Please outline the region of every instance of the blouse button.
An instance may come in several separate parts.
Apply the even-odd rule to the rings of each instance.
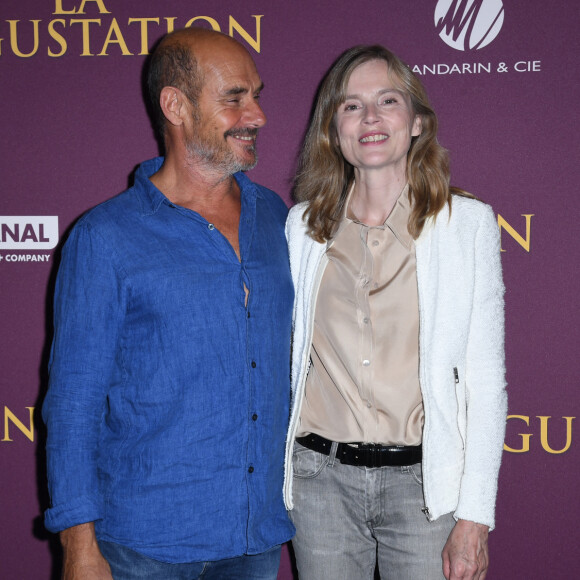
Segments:
[[[208,229],[210,230],[214,230],[215,228],[214,224],[213,223],[209,223],[208,225]]]

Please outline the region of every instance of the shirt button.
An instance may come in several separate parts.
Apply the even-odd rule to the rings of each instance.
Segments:
[[[252,368],[256,368],[256,366],[257,366],[255,361],[252,361],[251,364]]]
[[[372,405],[370,401],[367,401],[367,407],[370,408],[372,407]]]
[[[208,229],[210,230],[214,230],[215,228],[214,224],[210,223],[208,225]]]
[[[377,246],[379,245],[379,241],[378,240],[374,240],[372,243],[372,245],[376,247]]]
[[[257,421],[258,417],[258,415],[254,413],[252,416],[252,420],[255,421]]]
[[[248,468],[248,472],[251,473],[255,472],[254,471],[254,467],[252,466],[251,466]]]
[[[364,359],[362,363],[363,365],[364,366],[368,366],[370,365],[370,361],[366,359],[365,360]]]
[[[363,320],[364,323],[367,324],[369,323],[369,318],[367,317],[366,316]]]

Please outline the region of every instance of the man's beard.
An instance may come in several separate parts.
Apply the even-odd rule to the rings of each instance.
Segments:
[[[239,159],[231,149],[227,146],[227,138],[239,135],[256,137],[258,129],[247,129],[231,129],[225,132],[223,136],[223,141],[213,141],[207,140],[201,141],[195,136],[187,141],[186,147],[191,156],[200,161],[209,168],[231,176],[238,171],[247,171],[254,168],[257,164],[258,158],[256,150],[255,141],[250,142],[243,146],[252,153],[252,159],[249,160]]]

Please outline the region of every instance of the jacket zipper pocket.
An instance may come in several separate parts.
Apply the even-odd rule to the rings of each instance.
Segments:
[[[457,367],[453,367],[453,371],[455,387],[455,392],[457,404],[457,419],[456,417],[458,431],[461,438],[462,444],[463,449],[465,449],[465,435],[462,429],[462,425],[463,423],[462,418],[462,414],[463,410],[461,406],[462,397],[460,397],[459,388],[459,375]]]

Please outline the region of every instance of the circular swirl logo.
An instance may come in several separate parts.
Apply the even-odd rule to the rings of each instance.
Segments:
[[[499,33],[503,24],[504,16],[504,8],[501,0],[439,0],[436,5],[434,18],[436,30],[443,41],[452,48],[463,51],[468,51],[481,49],[493,41]]]

